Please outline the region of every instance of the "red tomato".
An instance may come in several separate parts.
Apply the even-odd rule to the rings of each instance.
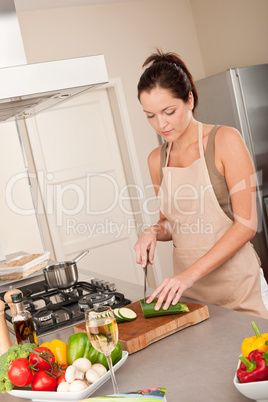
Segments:
[[[64,372],[67,370],[68,366],[67,364],[63,364],[63,363],[59,366],[61,371]]]
[[[15,386],[22,387],[26,386],[32,383],[33,379],[34,379],[34,375],[29,366],[29,362],[28,359],[24,358],[19,358],[15,360],[9,365],[8,372],[8,376],[10,380]]]
[[[30,353],[29,359],[30,365],[39,370],[51,370],[52,366],[55,361],[55,357],[51,350],[45,347],[36,347],[33,352]]]
[[[49,374],[49,373],[43,370],[39,370],[35,375],[32,384],[32,390],[35,391],[55,391],[57,387],[57,379]]]
[[[54,363],[53,368],[53,376],[57,377],[56,378],[60,377],[63,373],[65,373],[66,370],[68,366],[67,364],[62,364],[58,365],[57,363]]]
[[[65,375],[65,373],[63,374],[59,377],[58,376],[57,383],[57,387],[58,387],[60,383],[65,382],[66,382]]]

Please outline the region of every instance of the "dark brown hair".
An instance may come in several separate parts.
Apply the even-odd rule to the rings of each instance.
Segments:
[[[140,96],[142,92],[149,92],[154,88],[158,86],[161,88],[168,89],[175,98],[181,99],[186,103],[189,98],[189,93],[192,92],[194,99],[194,104],[193,113],[198,103],[198,94],[191,74],[185,64],[177,54],[171,52],[167,53],[163,53],[161,50],[157,49],[155,53],[151,54],[144,62],[143,67],[149,66],[145,70],[141,76],[138,85],[138,98],[140,101]]]

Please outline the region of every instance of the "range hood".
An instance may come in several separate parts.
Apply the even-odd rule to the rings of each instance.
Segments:
[[[9,67],[0,69],[0,121],[7,121],[16,118],[26,118],[50,107],[70,97],[97,85],[107,82],[108,78],[103,55],[93,56],[71,59],[49,62]]]
[[[0,9],[0,28],[1,41],[0,48],[2,61],[0,71],[0,122],[26,118],[46,109],[70,97],[78,94],[94,86],[108,82],[108,76],[103,55],[98,55],[61,60],[32,64],[27,64],[20,30],[16,12],[14,0],[1,0]]]

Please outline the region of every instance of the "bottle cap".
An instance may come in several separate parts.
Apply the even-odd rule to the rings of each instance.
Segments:
[[[15,293],[11,294],[11,298],[13,303],[18,303],[22,301],[22,295],[19,291],[18,293]]]

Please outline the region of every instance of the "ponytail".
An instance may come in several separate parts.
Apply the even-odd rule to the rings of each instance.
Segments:
[[[157,49],[155,53],[151,54],[144,62],[143,67],[147,67],[140,78],[138,85],[138,98],[140,101],[140,96],[143,91],[148,92],[157,86],[170,90],[174,97],[181,99],[186,103],[188,101],[190,92],[192,92],[194,100],[194,104],[193,113],[198,103],[198,95],[193,78],[187,67],[180,57],[176,54],[171,52],[167,53],[163,53],[161,50]]]

